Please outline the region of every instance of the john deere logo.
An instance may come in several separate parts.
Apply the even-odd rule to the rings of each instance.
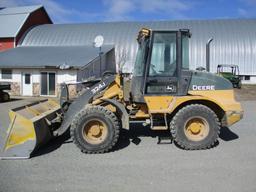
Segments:
[[[176,92],[176,86],[174,85],[169,85],[166,87],[166,91],[169,92]]]
[[[197,85],[193,85],[192,88],[192,90],[197,90],[201,91],[210,90],[215,90],[215,86],[213,85],[203,85],[201,86]]]

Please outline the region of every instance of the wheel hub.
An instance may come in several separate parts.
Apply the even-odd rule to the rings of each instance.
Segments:
[[[196,134],[200,133],[200,132],[202,129],[204,125],[203,125],[199,122],[193,122],[189,125],[188,126],[189,131],[191,131],[191,133],[196,135]]]
[[[100,120],[91,120],[84,125],[83,134],[84,139],[88,142],[92,144],[99,144],[104,141],[107,135],[107,128],[105,124],[105,123]]]
[[[207,137],[207,136],[209,132],[209,125],[207,121],[204,118],[200,117],[191,117],[185,124],[185,129],[184,127],[185,134],[187,137],[189,139],[193,141],[200,141]]]
[[[93,136],[99,136],[99,135],[101,131],[101,130],[100,126],[92,126],[90,130],[89,129],[89,133]]]

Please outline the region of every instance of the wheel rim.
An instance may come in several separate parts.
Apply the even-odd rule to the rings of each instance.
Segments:
[[[87,122],[86,123],[83,128],[82,133],[83,136],[86,141],[91,144],[99,144],[103,142],[106,138],[107,136],[107,127],[105,123],[100,120],[96,119],[94,119]]]
[[[209,132],[209,125],[207,121],[202,117],[193,117],[189,119],[188,119],[185,124],[184,129],[185,134],[188,139],[194,141],[199,141],[203,140],[208,136]]]

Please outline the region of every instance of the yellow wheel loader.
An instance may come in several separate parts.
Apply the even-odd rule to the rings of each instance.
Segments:
[[[132,77],[122,74],[104,73],[101,79],[87,82],[87,88],[83,90],[75,100],[71,101],[69,98],[67,84],[62,84],[61,90],[60,104],[47,100],[12,110],[10,114],[11,122],[2,158],[29,158],[32,152],[52,137],[58,137],[69,130],[73,141],[83,153],[102,153],[110,151],[119,139],[120,129],[129,129],[130,122],[142,122],[153,130],[169,130],[170,135],[176,144],[186,150],[198,150],[211,148],[216,143],[222,126],[229,126],[239,121],[244,116],[240,103],[235,101],[232,84],[227,80],[214,74],[207,72],[189,70],[189,39],[191,35],[189,30],[165,31],[155,31],[147,29],[142,29],[137,38],[139,47]]]

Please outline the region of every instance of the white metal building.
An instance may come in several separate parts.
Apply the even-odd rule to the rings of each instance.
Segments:
[[[123,63],[122,72],[132,72],[137,50],[136,36],[140,28],[144,27],[161,30],[191,29],[192,37],[190,43],[190,68],[194,69],[201,66],[205,67],[206,61],[206,44],[209,38],[214,39],[211,45],[210,72],[216,72],[217,64],[235,64],[240,66],[240,74],[244,79],[243,83],[256,83],[256,19],[226,19],[222,20],[206,20],[166,21],[144,22],[115,22],[99,23],[77,24],[49,24],[37,26],[28,31],[19,43],[18,47],[6,52],[0,53],[0,67],[2,70],[11,69],[12,76],[11,80],[15,86],[19,87],[19,94],[26,95],[24,89],[29,78],[33,81],[30,87],[29,95],[48,95],[57,95],[57,87],[62,81],[78,80],[82,78],[78,76],[80,68],[84,68],[97,59],[98,52],[92,45],[94,38],[98,35],[103,35],[105,39],[104,44],[103,51],[106,57],[103,63],[110,66],[115,63],[118,68]],[[60,65],[66,65],[70,67],[68,70],[59,70]],[[95,70],[91,74],[90,69],[87,76],[94,75]],[[115,53],[115,57],[111,52],[114,47]],[[125,55],[125,61],[121,61],[123,55]]]

